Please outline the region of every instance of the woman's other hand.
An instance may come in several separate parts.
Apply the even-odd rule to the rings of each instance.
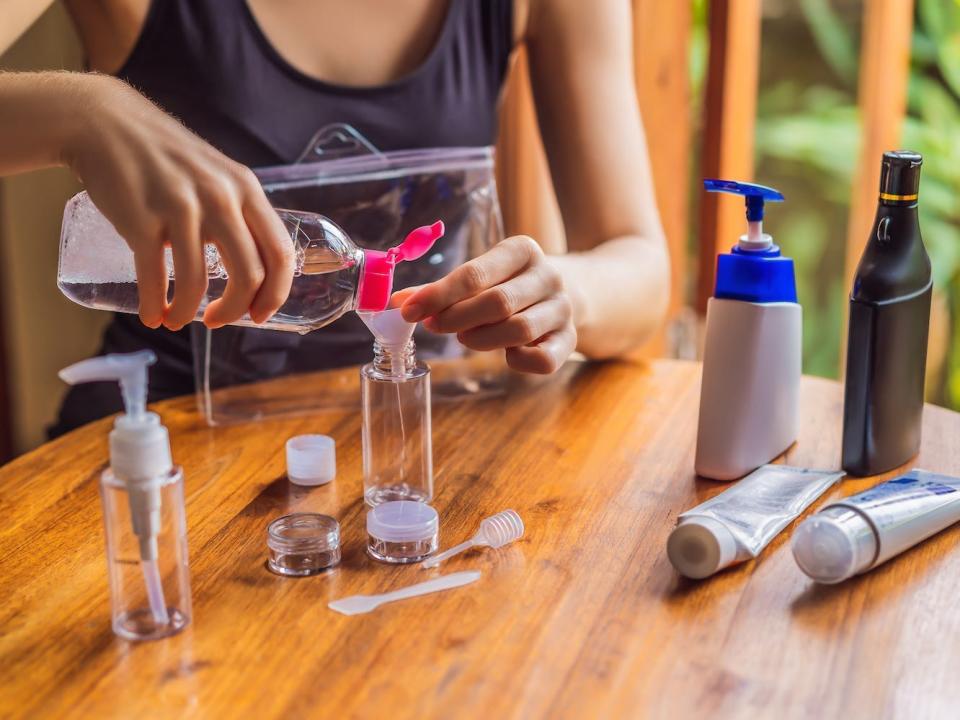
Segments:
[[[229,277],[223,296],[209,304],[202,319],[213,329],[237,320],[247,313],[257,323],[265,322],[283,303],[289,294],[293,271],[293,249],[283,224],[268,202],[254,174],[207,144],[126,84],[106,76],[78,75],[76,127],[64,144],[63,159],[80,177],[94,202],[127,241],[135,255],[142,322],[152,328],[162,325],[176,331],[193,320],[206,292],[208,279],[203,245],[210,243],[217,245]],[[164,262],[164,247],[172,248],[176,280],[172,302],[167,303],[168,278]]]
[[[527,236],[514,236],[503,241],[484,254],[458,267],[441,280],[398,294],[403,318],[409,322],[422,321],[427,330],[438,333],[455,333],[461,343],[470,348],[483,351],[505,348],[508,365],[518,371],[544,374],[556,371],[575,349],[577,342],[571,302],[564,288],[560,273],[550,263],[537,243]]]

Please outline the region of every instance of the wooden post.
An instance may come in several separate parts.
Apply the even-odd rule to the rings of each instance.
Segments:
[[[746,181],[752,180],[754,172],[754,138],[760,43],[760,0],[711,0],[709,11],[709,61],[704,108],[704,143],[701,169],[703,176]],[[743,204],[708,192],[701,197],[696,308],[702,313],[713,290],[716,255],[731,246],[744,230],[745,224]]]
[[[0,465],[11,459],[13,455],[12,408],[7,355],[5,307],[0,296]],[[3,207],[2,188],[0,184],[0,208]],[[3,245],[3,238],[0,236],[0,255],[2,255]],[[3,230],[3,224],[0,222],[0,234]]]
[[[906,104],[913,19],[913,0],[868,0],[865,5],[858,96],[862,138],[852,192],[847,237],[844,282],[849,287],[872,225],[877,203],[881,159],[884,151],[898,149]]]
[[[674,318],[684,305],[687,295],[687,257],[689,170],[692,129],[689,74],[689,43],[692,19],[690,2],[664,2],[660,0],[633,0],[634,58],[637,92],[646,134],[658,207],[668,244],[671,263],[671,294],[668,319]],[[652,355],[662,355],[667,350],[664,333],[647,348]]]

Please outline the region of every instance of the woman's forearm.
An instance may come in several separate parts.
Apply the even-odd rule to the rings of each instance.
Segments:
[[[649,339],[662,323],[667,308],[669,295],[669,261],[662,239],[650,240],[637,236],[626,236],[608,240],[590,250],[549,257],[549,261],[560,271],[572,302],[578,337],[577,351],[596,359],[614,357],[628,352]]]
[[[231,273],[223,295],[206,306],[203,320],[212,328],[232,323],[247,314],[260,324],[272,316],[288,297],[293,274],[294,259],[290,239],[252,170],[223,155],[122,81],[102,74],[64,73],[0,74],[0,175],[66,164],[80,179],[93,202],[127,242],[133,252],[136,267],[141,320],[148,326],[178,330],[194,319],[208,289],[203,247],[208,237],[216,237],[219,251]],[[171,247],[177,280],[172,302],[168,302],[168,274],[163,247]]]
[[[8,175],[31,170],[65,164],[65,152],[76,137],[82,124],[87,122],[83,109],[88,92],[98,80],[96,76],[66,72],[39,72],[35,73],[0,73],[0,175]]]

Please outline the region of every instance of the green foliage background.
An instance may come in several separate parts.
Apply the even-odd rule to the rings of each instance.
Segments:
[[[770,208],[765,225],[786,253],[796,260],[800,296],[804,309],[804,372],[838,378],[842,327],[847,291],[843,275],[849,202],[860,137],[860,120],[856,100],[863,0],[765,0],[756,137],[757,181],[782,189],[788,202]],[[949,311],[950,342],[942,378],[928,378],[928,397],[934,401],[960,408],[960,210],[956,190],[960,185],[960,0],[917,0],[911,59],[908,107],[902,146],[924,154],[920,204],[921,230],[933,263],[935,287],[943,294]],[[706,0],[694,0],[696,26],[691,47],[691,68],[695,97],[701,97],[706,60]]]

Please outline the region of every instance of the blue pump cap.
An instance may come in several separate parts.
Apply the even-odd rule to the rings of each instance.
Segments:
[[[730,253],[718,255],[717,259],[714,298],[738,300],[756,303],[767,303],[798,302],[793,259],[782,256],[778,247],[773,246],[764,252],[744,251],[737,247],[733,248]]]
[[[727,254],[720,254],[717,259],[714,298],[736,300],[757,303],[797,302],[795,274],[793,260],[781,255],[780,248],[773,244],[769,236],[762,235],[763,242],[745,242],[745,238]],[[704,186],[707,191],[745,196],[747,222],[757,222],[763,220],[763,209],[765,201],[783,201],[784,197],[778,190],[761,185],[714,179],[705,179]]]
[[[704,189],[709,192],[719,192],[744,196],[746,205],[746,219],[751,222],[763,220],[763,210],[765,201],[784,201],[784,196],[776,189],[757,184],[718,179],[704,179]]]

